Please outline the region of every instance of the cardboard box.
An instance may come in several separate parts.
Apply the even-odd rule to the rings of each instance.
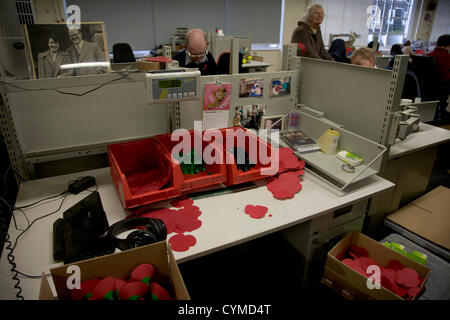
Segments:
[[[449,250],[450,248],[450,189],[443,186],[440,186],[430,192],[406,205],[387,217],[387,219],[416,234],[423,238],[428,240]]]
[[[165,63],[160,62],[146,61],[138,61],[137,66],[137,67],[139,71],[158,70],[164,70],[165,68]]]
[[[367,285],[367,278],[357,272],[341,262],[337,257],[339,253],[343,252],[349,245],[356,245],[365,248],[369,253],[371,258],[378,262],[381,266],[386,266],[391,259],[395,259],[404,265],[417,271],[420,277],[425,278],[420,288],[421,289],[426,282],[431,271],[426,267],[393,250],[386,247],[380,243],[358,232],[353,231],[328,252],[322,283],[336,290],[341,290],[341,295],[348,299],[402,300],[405,300],[391,291],[383,287],[379,289],[369,289]]]
[[[164,240],[160,242],[121,252],[90,259],[66,265],[56,268],[50,270],[58,297],[53,297],[48,280],[44,277],[42,277],[39,298],[41,300],[70,299],[70,291],[67,287],[66,283],[67,279],[71,274],[67,274],[67,268],[71,265],[77,265],[81,271],[81,281],[111,276],[121,278],[129,278],[132,270],[141,263],[151,263],[155,268],[155,281],[161,284],[169,284],[171,287],[170,294],[178,300],[190,300],[190,298],[171,249]]]
[[[263,62],[263,58],[262,56],[252,55],[252,60],[255,61]]]

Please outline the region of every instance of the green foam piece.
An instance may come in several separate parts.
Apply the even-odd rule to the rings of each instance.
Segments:
[[[150,280],[150,277],[145,277],[140,280],[145,283],[145,285],[146,283],[148,287],[150,283],[151,278]]]
[[[114,300],[114,293],[113,291],[109,291],[106,295],[105,293],[104,300]]]

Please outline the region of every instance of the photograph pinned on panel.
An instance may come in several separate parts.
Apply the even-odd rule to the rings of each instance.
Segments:
[[[80,29],[70,28],[65,24],[45,24],[25,25],[25,31],[28,48],[28,54],[33,65],[34,78],[44,78],[65,77],[105,73],[110,71],[109,62],[109,58],[103,22],[92,22],[90,23],[80,23]]]
[[[277,96],[282,96],[289,95],[290,93],[290,86],[291,78],[292,77],[288,76],[287,77],[275,78],[271,80],[271,89],[270,94],[272,97]]]
[[[253,79],[241,79],[240,82],[240,88],[239,97],[263,97],[264,86],[263,79],[261,78],[255,78]]]
[[[235,108],[235,114],[233,120],[233,126],[240,126],[248,129],[252,129],[259,130],[261,122],[261,120],[265,113],[266,109],[266,105],[262,104],[255,104],[251,105],[241,106]]]

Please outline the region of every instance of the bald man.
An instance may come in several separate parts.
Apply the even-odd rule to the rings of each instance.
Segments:
[[[213,57],[212,54],[207,51],[207,47],[208,43],[206,40],[205,33],[200,29],[190,29],[186,34],[186,39],[185,48],[176,54],[173,59],[179,61],[179,67],[198,68],[202,75],[213,75],[217,74],[217,66]]]

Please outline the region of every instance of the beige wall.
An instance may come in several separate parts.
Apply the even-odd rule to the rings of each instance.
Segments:
[[[35,22],[37,24],[42,24],[61,23],[65,22],[65,17],[63,3],[61,0],[34,0],[33,3]]]
[[[305,13],[306,8],[310,1],[308,0],[285,0],[284,16],[283,33],[283,44],[290,43],[292,33],[301,17]]]

